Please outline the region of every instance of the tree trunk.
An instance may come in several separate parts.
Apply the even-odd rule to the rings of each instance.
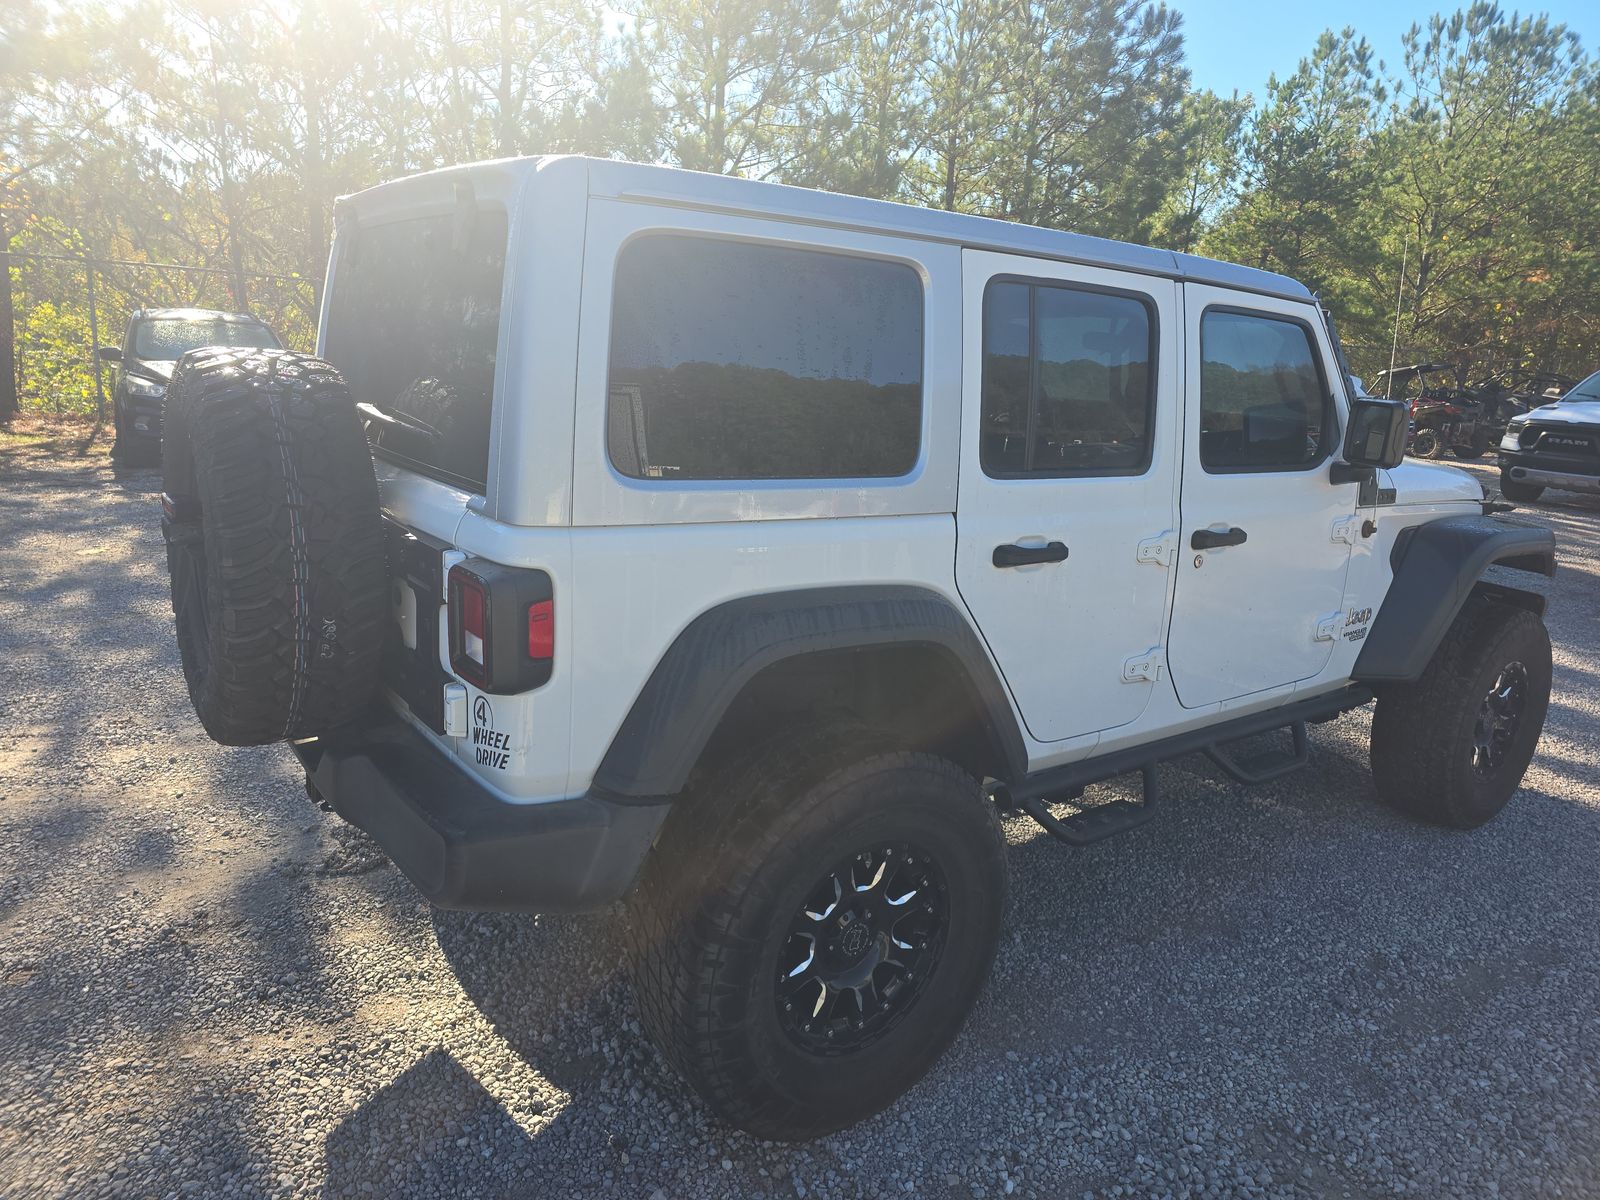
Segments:
[[[6,421],[18,414],[20,409],[16,383],[16,368],[14,338],[14,321],[9,248],[10,237],[4,207],[0,204],[0,269],[3,273],[0,289],[0,421]]]
[[[953,132],[948,136],[944,161],[944,178],[942,206],[946,211],[955,211],[958,154],[957,149],[957,135]]]
[[[515,153],[515,116],[512,111],[513,103],[512,79],[513,61],[513,29],[515,18],[508,0],[500,0],[498,11],[499,55],[499,72],[497,82],[497,149],[500,157],[512,157]]]
[[[314,325],[319,314],[329,249],[327,233],[326,188],[327,165],[324,160],[322,130],[324,99],[324,79],[312,65],[302,65],[302,96],[305,124],[305,142],[302,154],[302,171],[305,202],[306,260],[302,268],[311,288],[309,315]],[[304,44],[312,45],[319,32],[313,23],[314,6],[308,3],[301,13],[301,37]]]

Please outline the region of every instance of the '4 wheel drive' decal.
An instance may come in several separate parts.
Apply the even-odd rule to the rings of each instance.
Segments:
[[[511,746],[509,734],[495,730],[493,709],[486,696],[478,695],[472,707],[471,740],[474,752],[473,761],[478,765],[502,771],[508,768],[511,755]]]

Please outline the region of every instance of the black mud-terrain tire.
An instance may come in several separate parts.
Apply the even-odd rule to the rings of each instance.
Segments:
[[[1476,430],[1467,441],[1457,441],[1453,447],[1454,452],[1458,459],[1469,460],[1475,460],[1481,458],[1490,448],[1490,434],[1483,430]]]
[[[363,713],[377,693],[388,604],[384,536],[371,455],[347,388],[334,367],[309,356],[274,350],[211,348],[181,358],[164,405],[162,451],[169,569],[181,660],[191,700],[209,736],[226,745],[252,745],[327,733]]]
[[[1408,453],[1415,457],[1430,459],[1438,459],[1444,455],[1444,444],[1438,430],[1430,427],[1421,427],[1414,432]]]
[[[1514,503],[1533,503],[1539,500],[1545,490],[1544,486],[1524,483],[1513,480],[1502,472],[1500,483],[1501,494],[1508,501]]]
[[[805,1140],[845,1127],[886,1107],[922,1076],[951,1043],[985,984],[997,944],[1007,889],[1005,844],[993,806],[965,770],[932,754],[881,750],[884,741],[857,729],[820,728],[788,736],[694,784],[676,804],[629,900],[628,947],[634,990],[643,1020],[667,1059],[721,1118],[760,1137]],[[944,882],[931,890],[945,917],[925,978],[873,1040],[849,1049],[806,1047],[785,1027],[779,1010],[780,954],[816,885],[868,847],[901,844],[903,859],[936,868]]]
[[[1458,829],[1476,828],[1499,814],[1519,786],[1539,740],[1548,707],[1552,674],[1551,644],[1541,618],[1525,609],[1481,599],[1472,599],[1457,617],[1420,679],[1412,684],[1386,686],[1378,696],[1369,753],[1378,794],[1386,803],[1422,821]],[[1511,666],[1520,665],[1522,704],[1520,716],[1501,747],[1501,759],[1491,767],[1479,764],[1476,748],[1493,690]]]

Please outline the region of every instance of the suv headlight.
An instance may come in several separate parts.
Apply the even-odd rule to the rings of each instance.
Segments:
[[[127,392],[132,396],[144,398],[152,398],[164,396],[167,389],[167,384],[163,382],[137,377],[130,376],[126,381]]]

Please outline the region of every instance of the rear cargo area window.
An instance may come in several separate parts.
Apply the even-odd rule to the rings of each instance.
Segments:
[[[357,404],[370,404],[380,416],[369,415],[369,434],[381,456],[480,493],[485,488],[490,418],[507,240],[507,219],[504,211],[484,208],[343,230],[331,286],[325,356],[345,375]]]
[[[619,471],[633,478],[700,480],[898,477],[910,473],[919,458],[922,403],[923,293],[917,272],[902,264],[832,253],[680,235],[649,235],[624,246],[615,273],[608,388],[608,439],[611,461]]]

